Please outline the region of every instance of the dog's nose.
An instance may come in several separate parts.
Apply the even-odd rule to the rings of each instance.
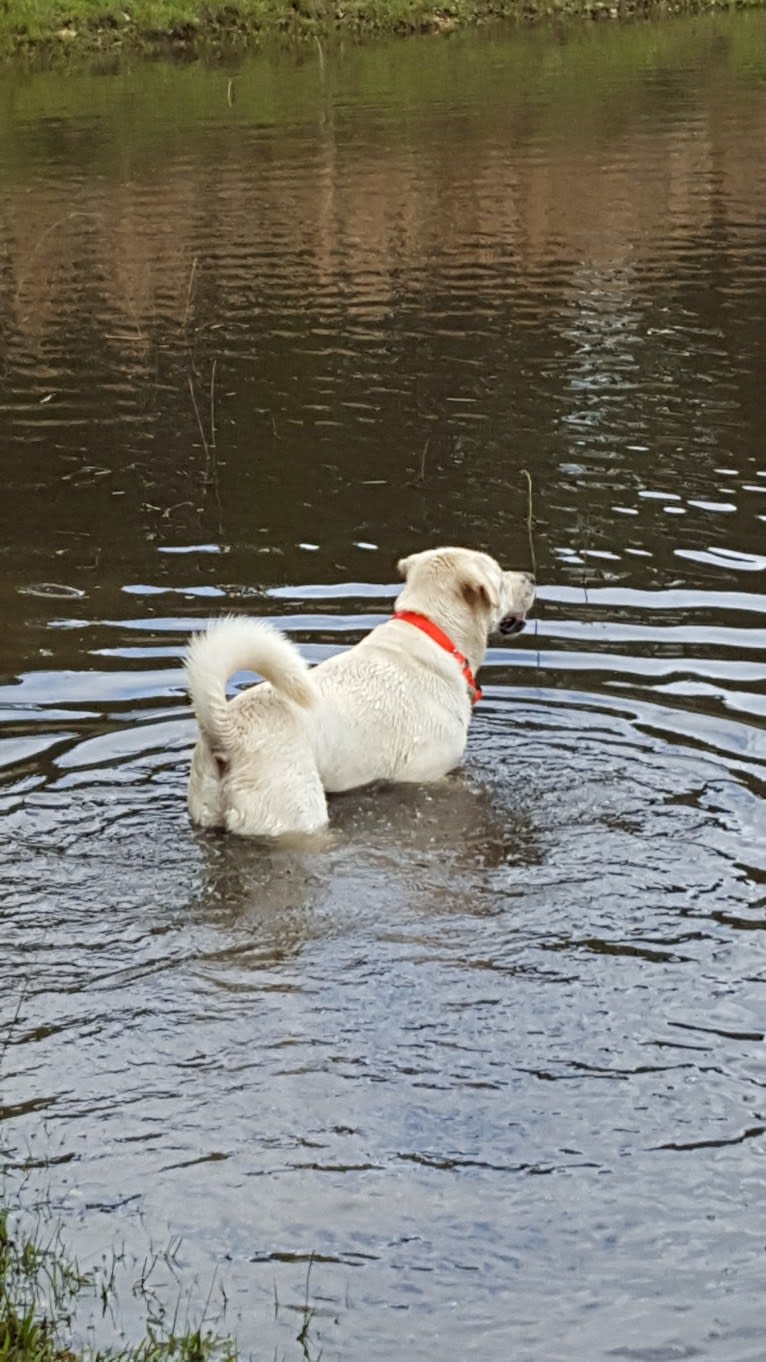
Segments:
[[[530,586],[535,586],[535,577],[532,573],[528,572],[524,572],[521,574],[526,581],[527,581]]]

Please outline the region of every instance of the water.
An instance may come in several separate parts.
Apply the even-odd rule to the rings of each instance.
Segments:
[[[254,1357],[552,1362],[603,1358],[753,1360],[766,1354],[763,1271],[766,852],[766,419],[766,20],[757,14],[620,28],[498,31],[358,49],[263,55],[236,66],[111,65],[88,75],[5,75],[1,97],[0,382],[3,513],[1,1014],[5,1024],[2,1149],[11,1177],[49,1198],[84,1266],[113,1246],[124,1256],[120,1312],[129,1333],[142,1313],[129,1288],[148,1256],[160,1296],[204,1303],[214,1275],[229,1296],[227,1323]],[[536,620],[513,646],[491,650],[463,769],[438,788],[356,792],[333,802],[331,846],[302,854],[194,834],[183,800],[191,732],[179,662],[186,635],[209,615],[229,608],[277,618],[314,660],[350,643],[390,611],[398,555],[445,540],[484,546],[510,567],[538,567]],[[535,531],[529,547],[525,468],[533,475]],[[305,1343],[296,1341],[307,1294],[314,1311]]]

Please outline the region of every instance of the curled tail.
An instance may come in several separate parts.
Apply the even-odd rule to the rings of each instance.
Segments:
[[[192,637],[185,658],[185,669],[189,692],[198,723],[212,741],[225,745],[231,722],[226,694],[226,682],[236,672],[244,669],[258,672],[277,692],[301,707],[307,707],[313,703],[314,696],[307,665],[295,646],[280,632],[267,622],[236,616],[229,616],[210,623],[206,631]]]

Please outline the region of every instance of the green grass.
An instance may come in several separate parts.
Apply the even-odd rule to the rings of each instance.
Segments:
[[[168,1321],[147,1302],[147,1324],[144,1336],[120,1352],[106,1352],[87,1349],[73,1351],[69,1335],[75,1308],[85,1298],[95,1312],[106,1313],[114,1290],[114,1270],[84,1275],[66,1253],[58,1228],[49,1229],[47,1217],[37,1221],[33,1230],[25,1228],[25,1218],[3,1206],[0,1210],[0,1362],[102,1362],[236,1362],[237,1350],[232,1340],[202,1326],[179,1328],[178,1312]]]
[[[123,49],[144,50],[159,46],[195,49],[232,47],[254,42],[262,35],[286,34],[296,37],[320,37],[336,32],[354,33],[439,32],[470,23],[480,23],[499,18],[530,19],[567,15],[620,18],[639,14],[761,6],[766,0],[123,0],[0,0],[0,56],[32,51],[45,54]]]

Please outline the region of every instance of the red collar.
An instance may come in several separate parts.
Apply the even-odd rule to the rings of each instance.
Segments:
[[[395,611],[392,618],[410,624],[419,629],[428,636],[438,645],[458,661],[467,684],[472,704],[476,704],[483,696],[471,669],[467,658],[455,646],[450,638],[441,628],[426,617],[415,612],[407,611]]]

